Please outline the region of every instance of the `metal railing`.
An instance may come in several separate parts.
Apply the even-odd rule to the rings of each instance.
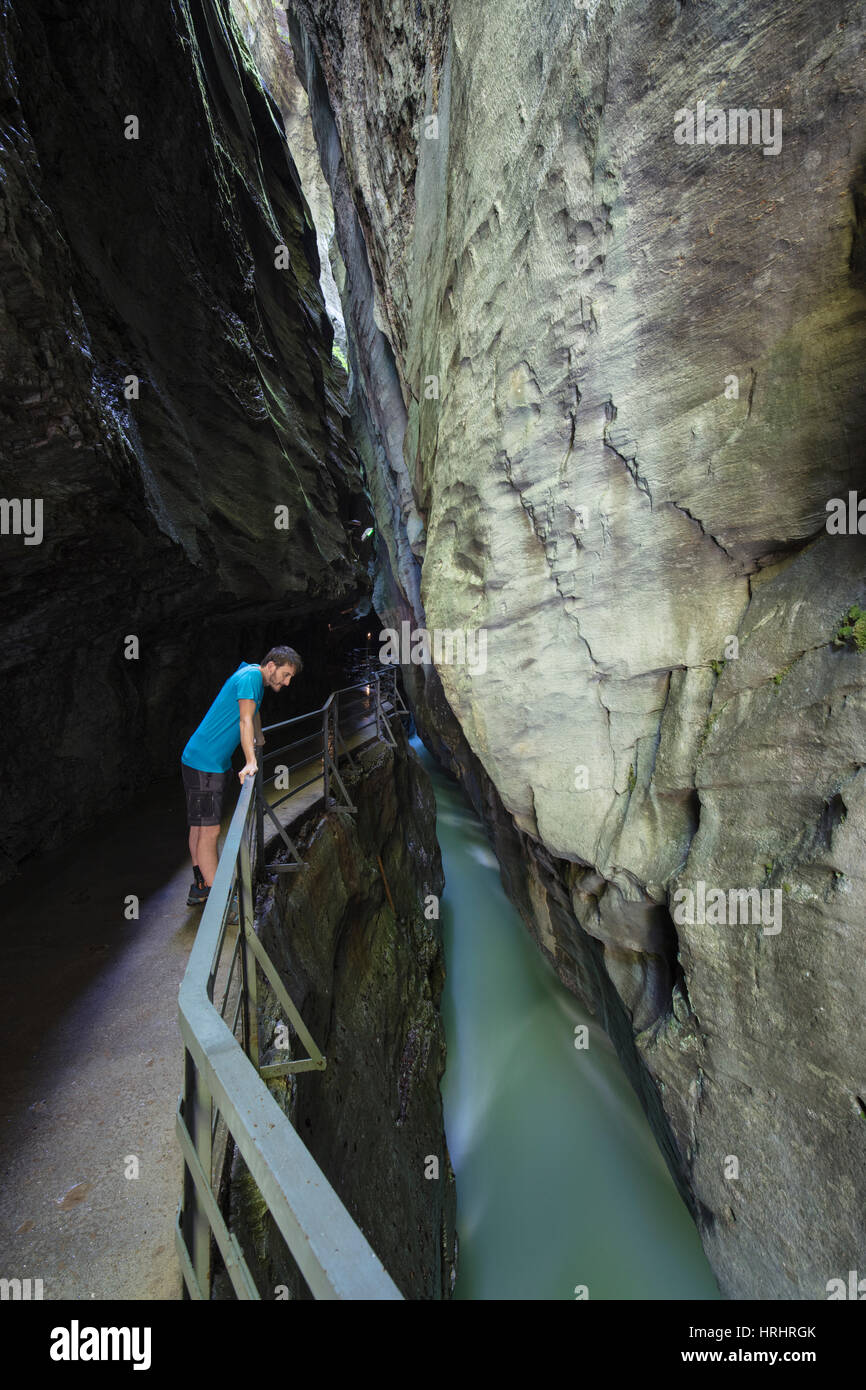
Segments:
[[[277,817],[277,807],[322,778],[326,807],[332,803],[332,792],[335,788],[343,799],[335,802],[351,812],[355,809],[339,774],[339,757],[344,754],[353,767],[354,759],[344,737],[344,730],[355,734],[367,731],[370,738],[379,738],[395,744],[389,721],[392,714],[409,715],[396,681],[396,668],[386,668],[372,674],[369,679],[332,693],[321,708],[270,726],[262,732],[270,734],[288,730],[295,734],[306,724],[310,724],[310,732],[295,738],[275,749],[265,748],[264,759],[259,759],[258,788],[259,843],[264,843],[264,818],[268,817],[291,855],[290,863],[260,866],[260,871],[287,872],[303,866],[294,844]],[[264,777],[262,761],[275,759],[287,754],[297,754],[297,761],[279,764],[270,776]],[[267,795],[268,788],[286,793],[269,802]],[[305,780],[293,784],[294,773],[306,776]]]
[[[276,810],[283,802],[322,779],[325,812],[336,806],[355,811],[339,771],[341,755],[355,765],[347,740],[362,735],[355,748],[376,737],[396,744],[390,720],[409,713],[396,684],[396,669],[384,669],[359,684],[333,693],[320,709],[263,729],[269,735],[316,720],[315,732],[273,749],[257,745],[258,774],[243,783],[179,993],[179,1020],[185,1048],[184,1085],[177,1112],[176,1129],[184,1160],[183,1187],[174,1237],[187,1295],[195,1300],[211,1297],[214,1243],[236,1294],[243,1299],[261,1298],[236,1236],[229,1230],[220,1206],[227,1157],[233,1140],[300,1271],[316,1299],[401,1300],[402,1296],[270,1091],[267,1082],[291,1073],[326,1069],[326,1063],[254,929],[254,886],[265,871],[284,872],[306,867]],[[258,968],[266,978],[307,1055],[262,1066],[258,1030]],[[265,819],[270,819],[290,855],[289,862],[265,864]],[[299,758],[265,778],[263,764],[291,751]],[[266,789],[287,778],[286,795],[269,802]],[[237,933],[228,963],[223,960],[225,944],[236,920]],[[295,771],[306,779],[292,786]]]

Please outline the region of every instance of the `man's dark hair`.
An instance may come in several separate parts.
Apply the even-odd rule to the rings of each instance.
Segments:
[[[289,646],[278,646],[271,649],[260,664],[265,667],[269,662],[273,662],[279,668],[287,664],[292,665],[294,674],[299,674],[303,669],[303,663],[299,654]]]

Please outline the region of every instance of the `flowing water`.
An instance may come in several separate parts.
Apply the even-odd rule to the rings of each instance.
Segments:
[[[447,974],[442,1006],[449,1058],[442,1084],[447,1139],[457,1182],[460,1258],[455,1299],[574,1299],[583,1285],[590,1299],[717,1299],[721,1297],[692,1222],[674,1186],[640,1106],[605,1034],[561,983],[538,950],[501,886],[498,867],[482,825],[416,737],[411,742],[433,780],[437,801],[437,831],[447,881],[441,907]],[[575,1027],[588,1025],[588,1049],[575,1048]]]

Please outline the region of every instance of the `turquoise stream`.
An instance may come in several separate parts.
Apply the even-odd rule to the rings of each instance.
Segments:
[[[417,738],[411,741],[433,780],[437,801],[437,830],[447,882],[441,906],[447,973],[442,1005],[449,1059],[442,1085],[448,1145],[457,1180],[460,1257],[455,1299],[574,1300],[577,1286],[586,1286],[589,1299],[718,1299],[720,1295],[693,1224],[675,1188],[644,1115],[605,1034],[559,981],[506,897],[486,834],[456,785],[443,774]],[[589,1048],[575,1049],[575,1027],[588,1025]]]

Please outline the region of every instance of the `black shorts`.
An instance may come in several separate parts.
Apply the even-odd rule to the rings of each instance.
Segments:
[[[230,776],[230,772],[204,772],[190,767],[182,763],[182,776],[186,794],[188,821],[189,826],[219,825],[222,818],[222,804],[225,791]]]

